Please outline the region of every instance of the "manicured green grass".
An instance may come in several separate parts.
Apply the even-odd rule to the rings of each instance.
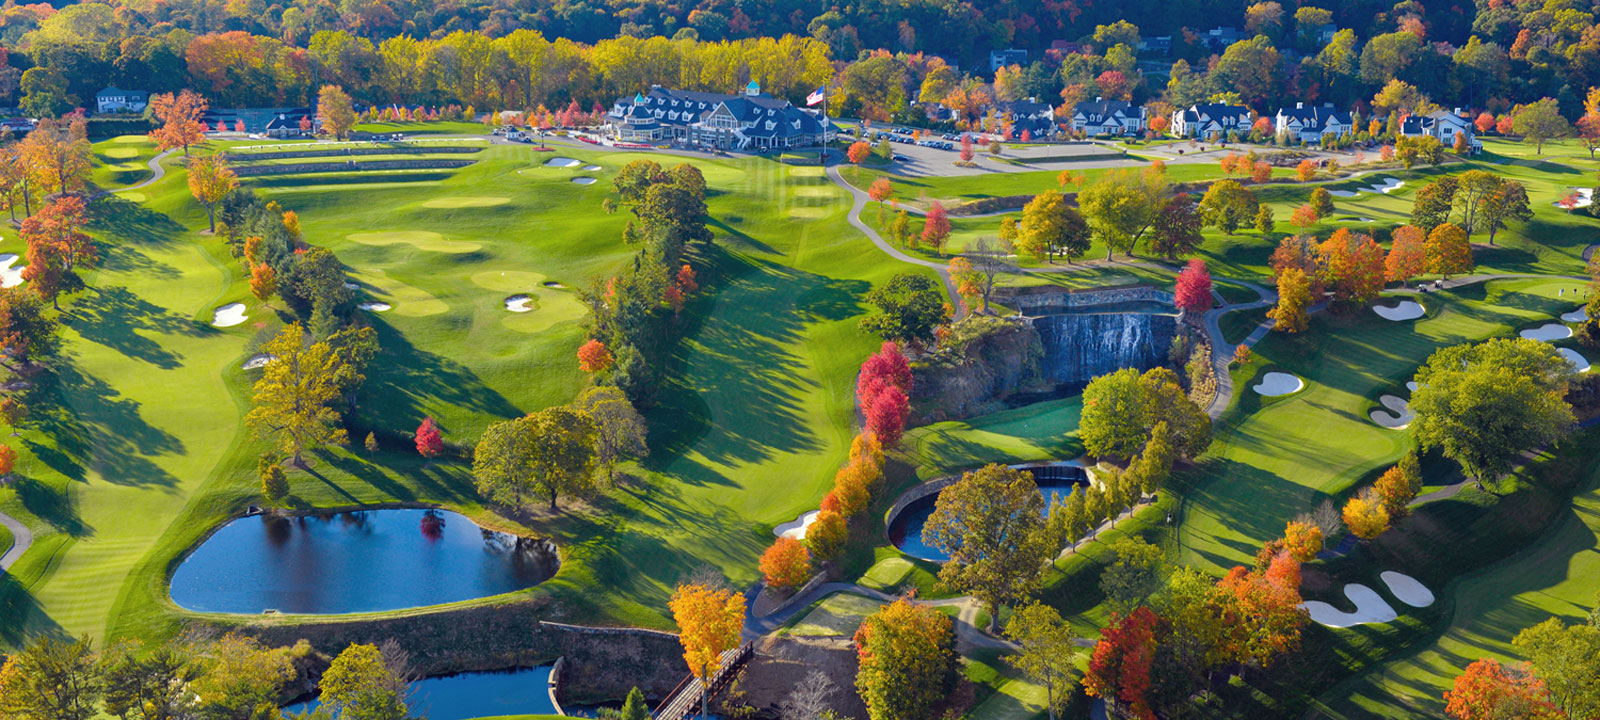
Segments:
[[[10,529],[4,526],[0,526],[0,555],[4,555],[13,546],[15,539]]]
[[[789,625],[785,631],[789,634],[800,636],[851,636],[867,616],[877,612],[882,606],[881,601],[858,594],[840,592],[827,595]]]
[[[1263,322],[1267,319],[1266,314],[1271,308],[1263,307],[1254,309],[1230,311],[1224,314],[1219,318],[1218,323],[1226,341],[1232,344],[1237,344],[1241,342]]]
[[[156,144],[143,135],[128,135],[117,137],[95,144],[93,156],[94,163],[90,175],[90,183],[101,189],[113,190],[140,182],[152,175],[146,164],[156,153]]]

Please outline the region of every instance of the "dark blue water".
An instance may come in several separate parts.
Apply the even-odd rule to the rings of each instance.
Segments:
[[[454,720],[509,715],[540,714],[555,714],[556,710],[549,698],[548,685],[551,665],[511,671],[466,673],[451,676],[428,678],[412,684],[407,702],[411,717],[425,717],[431,720]],[[286,715],[303,713],[316,708],[319,702],[314,699],[284,707]]]
[[[923,530],[936,505],[938,493],[915,501],[902,510],[894,519],[888,529],[890,541],[903,552],[911,557],[942,563],[949,560],[949,556],[923,539]],[[1087,481],[1081,469],[1074,467],[1052,467],[1049,474],[1062,477],[1038,477],[1037,481],[1049,484],[1041,485],[1040,489],[1045,501],[1043,512],[1047,517],[1051,507],[1067,498],[1078,486],[1074,480]]]
[[[258,613],[271,609],[286,613],[343,613],[381,611],[440,604],[510,592],[534,586],[553,575],[558,562],[543,544],[480,528],[465,517],[445,510],[391,509],[288,518],[260,516],[238,519],[219,529],[179,566],[171,581],[173,602],[186,609],[204,612]]]

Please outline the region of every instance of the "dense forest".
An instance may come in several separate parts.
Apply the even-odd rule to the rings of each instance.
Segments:
[[[481,109],[602,104],[655,84],[726,92],[754,79],[772,94],[797,100],[823,82],[833,82],[836,112],[899,120],[916,118],[915,104],[937,102],[979,117],[991,101],[1032,97],[1056,104],[1103,97],[1180,106],[1211,99],[1243,102],[1262,112],[1297,101],[1332,102],[1342,107],[1412,110],[1425,104],[1497,112],[1550,96],[1570,118],[1579,115],[1587,88],[1600,84],[1600,30],[1593,7],[1573,0],[1448,2],[1340,2],[1327,9],[1281,2],[1103,2],[1094,0],[857,2],[807,8],[766,0],[720,0],[667,4],[655,0],[454,2],[297,0],[287,5],[249,0],[113,0],[55,7],[42,4],[0,6],[0,100],[34,116],[57,115],[91,105],[94,92],[107,85],[161,92],[193,87],[219,105],[306,105],[322,84],[340,84],[362,103],[465,104]],[[1031,48],[1030,61],[989,73],[987,51],[1005,47]],[[1379,101],[1373,96],[1394,79],[1404,82],[1402,104]],[[1217,25],[1237,28],[1239,40],[1224,48],[1206,33]],[[1150,37],[1170,37],[1171,44],[1147,42]]]

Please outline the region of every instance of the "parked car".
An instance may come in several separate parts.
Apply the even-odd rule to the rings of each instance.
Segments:
[[[899,162],[910,162],[912,158],[902,155],[895,154],[897,155],[893,155],[893,160]]]

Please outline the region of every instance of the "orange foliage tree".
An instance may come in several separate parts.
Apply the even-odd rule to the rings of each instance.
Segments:
[[[1317,168],[1315,161],[1308,159],[1304,159],[1297,164],[1296,169],[1296,177],[1301,182],[1307,182],[1314,178]]]
[[[252,294],[260,301],[266,302],[277,290],[275,270],[265,262],[252,265],[249,281]]]
[[[86,137],[86,127],[81,120],[72,122],[64,139],[57,120],[47,118],[39,121],[38,125],[17,145],[18,157],[22,169],[40,194],[51,194],[83,189],[90,167],[90,145]]]
[[[686,583],[678,586],[668,603],[679,630],[683,656],[693,676],[707,682],[718,665],[722,653],[737,646],[741,636],[745,613],[745,602],[742,595],[729,589],[709,587],[701,584]],[[707,696],[703,693],[701,699],[701,717],[707,717]]]
[[[856,141],[847,148],[846,155],[850,162],[858,165],[871,155],[871,146],[867,143],[863,141]]]
[[[1301,607],[1300,584],[1300,562],[1286,551],[1275,557],[1264,571],[1249,571],[1242,567],[1236,567],[1216,585],[1230,610],[1225,614],[1231,621],[1225,632],[1225,643],[1228,655],[1237,662],[1268,667],[1277,656],[1298,646],[1302,628],[1307,616]]]
[[[1414,226],[1406,225],[1395,229],[1392,236],[1391,247],[1385,261],[1385,276],[1387,281],[1405,283],[1424,272],[1426,268],[1425,242],[1423,230]]]
[[[59,292],[80,290],[84,285],[76,273],[76,268],[92,266],[97,257],[95,246],[82,230],[86,223],[84,202],[80,197],[68,195],[56,198],[22,224],[20,234],[26,245],[27,266],[23,269],[23,277],[41,298],[50,301],[59,310],[58,298]]]
[[[1320,219],[1314,207],[1309,204],[1302,204],[1293,213],[1290,219],[1290,223],[1301,229],[1302,231],[1317,223]]]
[[[207,126],[199,119],[208,108],[208,101],[202,96],[190,90],[185,90],[177,94],[167,93],[150,96],[149,103],[152,115],[160,123],[148,136],[157,143],[159,151],[182,147],[186,158],[189,154],[189,146],[203,142]]]
[[[1263,183],[1270,179],[1272,167],[1269,163],[1263,162],[1256,162],[1250,169],[1251,178],[1254,182]]]
[[[1446,276],[1451,274],[1469,272],[1473,266],[1472,250],[1467,235],[1462,229],[1451,223],[1446,222],[1438,226],[1431,232],[1424,245],[1426,271]]]
[[[1526,665],[1506,667],[1497,660],[1484,658],[1473,662],[1455,680],[1451,690],[1445,693],[1446,713],[1457,720],[1499,720],[1503,718],[1516,718],[1520,720],[1554,720],[1567,717],[1552,701],[1544,682]]]
[[[1104,630],[1093,651],[1084,679],[1084,690],[1088,695],[1103,698],[1114,711],[1115,716],[1155,720],[1156,716],[1147,697],[1152,683],[1150,673],[1155,650],[1155,630],[1161,619],[1149,607],[1141,606],[1125,617],[1113,616],[1110,625]]]
[[[795,588],[805,583],[811,572],[810,556],[803,543],[791,537],[780,537],[764,552],[759,561],[759,569],[768,585],[775,588]]]
[[[225,155],[219,152],[207,157],[193,157],[188,160],[188,183],[192,196],[205,207],[208,215],[209,232],[215,233],[215,205],[240,185],[236,173],[228,167]]]
[[[0,444],[0,476],[7,476],[14,470],[17,458],[17,453],[11,446]]]
[[[604,343],[597,339],[591,339],[578,349],[579,366],[582,371],[590,373],[602,372],[612,367],[615,362],[614,356]]]

